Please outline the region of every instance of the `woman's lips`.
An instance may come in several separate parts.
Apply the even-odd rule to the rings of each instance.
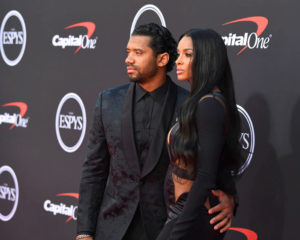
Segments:
[[[185,71],[182,69],[177,69],[176,73],[178,74],[176,75],[179,75],[183,73]]]

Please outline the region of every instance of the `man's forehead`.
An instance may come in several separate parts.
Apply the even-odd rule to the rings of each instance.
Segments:
[[[127,47],[140,48],[145,48],[149,47],[149,42],[151,41],[151,37],[149,36],[138,35],[134,35],[130,37],[128,42]]]

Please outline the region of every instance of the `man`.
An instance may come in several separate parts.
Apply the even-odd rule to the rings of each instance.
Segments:
[[[164,182],[169,162],[166,146],[166,137],[169,130],[175,121],[178,108],[188,95],[187,91],[172,82],[166,73],[172,69],[177,56],[176,49],[176,43],[171,34],[166,28],[153,23],[140,26],[132,33],[127,46],[128,55],[125,61],[131,83],[112,89],[103,91],[99,95],[96,105],[93,124],[90,133],[87,156],[82,169],[78,215],[77,238],[88,240],[92,239],[97,240],[155,240],[163,226],[166,219],[166,203],[163,193]],[[213,219],[212,223],[219,222],[215,227],[225,230],[231,225],[231,221],[233,209],[233,200],[222,192],[216,191],[215,193],[222,202],[210,212],[222,211],[219,215]]]

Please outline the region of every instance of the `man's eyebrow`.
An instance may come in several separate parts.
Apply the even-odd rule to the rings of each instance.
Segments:
[[[142,51],[144,51],[144,49],[138,48],[127,48],[129,47],[125,48],[128,50],[132,50],[137,51],[137,50]]]

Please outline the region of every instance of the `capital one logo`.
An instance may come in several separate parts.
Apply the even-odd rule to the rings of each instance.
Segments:
[[[249,115],[244,108],[238,105],[237,104],[237,108],[240,115],[241,123],[241,133],[239,141],[241,145],[242,151],[242,153],[243,163],[238,172],[238,175],[240,175],[244,172],[251,162],[253,156],[255,145],[255,136],[254,127],[251,119]]]
[[[68,222],[73,219],[73,220],[77,220],[77,212],[78,206],[74,206],[73,204],[69,205],[65,205],[67,204],[61,202],[59,203],[55,203],[50,200],[45,200],[43,207],[45,211],[50,212],[54,215],[60,215],[69,216],[69,218],[64,222]],[[60,193],[62,194],[58,194],[55,196],[60,196],[71,197],[77,199],[79,198],[79,194],[77,193]]]
[[[226,36],[222,36],[222,40],[223,39],[226,46],[243,46],[243,48],[236,54],[238,55],[248,48],[251,49],[267,49],[269,46],[272,36],[271,34],[267,36],[261,36],[264,32],[267,27],[269,22],[267,18],[262,16],[252,16],[254,17],[250,17],[239,19],[222,24],[222,26],[226,26],[231,24],[243,22],[251,22],[255,24],[257,28],[255,32],[245,32],[244,35],[239,35],[235,33],[230,33]]]
[[[0,50],[2,57],[6,64],[10,66],[14,66],[18,64],[21,60],[25,51],[27,34],[26,36],[26,28],[24,20],[21,14],[17,10],[12,10],[6,14],[2,22],[0,30]]]
[[[73,152],[77,150],[80,146],[84,138],[86,129],[86,113],[84,105],[81,99],[77,94],[73,93],[67,93],[61,100],[58,106],[55,123],[56,135],[59,143],[62,148],[67,152]]]
[[[60,47],[64,49],[67,47],[77,47],[74,53],[75,54],[81,49],[95,49],[98,38],[99,37],[91,38],[94,33],[96,26],[93,22],[81,22],[65,27],[65,29],[79,28],[78,27],[87,29],[86,30],[86,34],[82,34],[78,36],[71,35],[63,37],[57,34],[58,35],[53,36],[52,41],[52,45],[56,47]]]
[[[229,229],[229,230],[241,233],[242,234],[246,237],[246,240],[257,240],[258,237],[256,233],[253,231],[249,229],[243,228],[232,227],[230,228]]]
[[[15,213],[18,205],[19,195],[19,187],[17,178],[15,173],[11,167],[7,166],[4,166],[0,167],[0,206],[1,204],[0,220],[4,221],[8,221],[11,220]]]
[[[166,23],[163,15],[159,8],[154,5],[150,4],[146,4],[148,5],[145,5],[141,8],[139,10],[136,14],[133,20],[130,31],[130,36],[134,30],[136,26],[136,24],[138,20],[143,13],[147,11],[152,11],[157,14],[161,22],[162,26],[166,27]]]
[[[8,129],[12,130],[14,127],[18,127],[27,128],[29,118],[24,117],[26,113],[28,108],[26,103],[22,102],[10,102],[12,103],[3,104],[2,107],[17,107],[19,110],[19,112],[17,113],[10,114],[6,112],[4,114],[0,114],[0,125],[4,124],[2,123],[11,124],[10,128]]]

